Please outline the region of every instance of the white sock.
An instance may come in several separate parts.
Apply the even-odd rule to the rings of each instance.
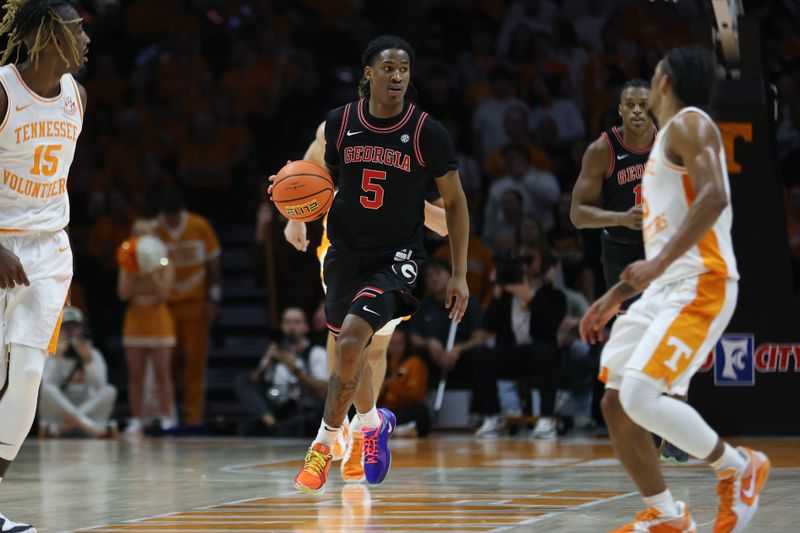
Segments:
[[[647,507],[653,507],[657,509],[665,516],[674,517],[678,517],[678,511],[677,506],[668,488],[664,492],[648,497],[644,497],[643,499]]]
[[[327,425],[324,420],[322,420],[317,436],[313,442],[312,446],[317,443],[320,443],[330,448],[332,448],[335,441],[341,428],[332,428]]]
[[[377,409],[375,405],[366,413],[357,413],[357,418],[359,419],[362,430],[366,429],[371,430],[380,427],[381,423],[380,417]]]
[[[743,472],[748,462],[749,458],[745,457],[736,449],[725,442],[723,455],[716,461],[709,464],[715,471],[718,477],[724,479],[734,475],[738,476]]]
[[[360,438],[360,432],[362,425],[360,418],[358,416],[354,416],[350,423],[350,427],[349,425],[351,435],[358,436],[357,438]]]

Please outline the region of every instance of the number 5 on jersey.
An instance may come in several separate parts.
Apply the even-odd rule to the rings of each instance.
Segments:
[[[360,196],[360,202],[363,207],[375,210],[379,209],[383,204],[383,200],[384,190],[380,184],[375,182],[378,180],[386,180],[386,171],[380,171],[369,169],[364,169],[362,173],[362,190],[367,194]]]
[[[34,162],[33,166],[30,172],[33,175],[43,175],[47,177],[51,177],[56,174],[58,166],[58,159],[55,154],[57,152],[61,150],[62,145],[43,145],[37,147],[35,151]]]

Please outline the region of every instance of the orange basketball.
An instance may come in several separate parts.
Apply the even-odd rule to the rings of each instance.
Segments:
[[[314,162],[303,160],[297,160],[287,164],[277,173],[273,183],[272,200],[284,216],[290,219],[306,222],[316,220],[327,213],[332,203],[334,190],[333,180],[327,170]]]

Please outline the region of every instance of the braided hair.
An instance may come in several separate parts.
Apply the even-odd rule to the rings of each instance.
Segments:
[[[671,49],[667,54],[662,64],[665,71],[669,77],[676,97],[688,106],[706,107],[710,104],[716,84],[715,62],[711,54],[708,50],[698,47],[683,47]]]
[[[405,40],[400,37],[392,35],[382,35],[369,42],[362,55],[362,68],[372,65],[377,56],[383,51],[391,49],[397,49],[405,51],[409,57],[410,64],[413,65],[415,58],[415,52],[412,46]],[[370,97],[370,81],[363,76],[358,85],[358,91],[359,97]],[[417,97],[417,89],[410,81],[404,99],[414,101]]]
[[[83,20],[79,17],[70,19],[66,18],[75,12],[75,8],[66,0],[7,0],[3,6],[5,14],[0,24],[0,36],[7,36],[8,42],[0,60],[0,64],[6,64],[15,53],[14,62],[18,62],[23,46],[27,48],[28,58],[37,66],[40,52],[51,42],[59,38],[65,39],[67,52],[72,56],[72,61],[68,60],[64,50],[60,46],[57,51],[66,64],[79,63],[81,54],[75,36],[68,26]],[[33,43],[26,47],[25,41],[27,36],[34,36]]]

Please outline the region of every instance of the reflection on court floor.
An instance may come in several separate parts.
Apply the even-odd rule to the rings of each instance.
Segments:
[[[477,441],[467,437],[442,437],[419,441],[393,442],[394,457],[392,471],[384,484],[376,487],[343,484],[334,464],[326,494],[316,497],[297,494],[290,485],[303,456],[306,441],[276,440],[214,439],[145,441],[139,443],[62,440],[27,444],[3,485],[2,511],[14,519],[34,522],[42,533],[83,530],[95,533],[228,532],[380,532],[384,531],[597,533],[617,528],[630,520],[643,505],[604,439],[567,439],[556,442],[535,442],[520,438]],[[800,442],[791,440],[761,440],[746,442],[768,452],[775,466],[762,498],[762,507],[749,532],[790,532],[800,521]],[[717,505],[714,475],[704,466],[698,463],[684,467],[667,467],[666,474],[675,497],[689,502],[701,532],[710,532]]]

